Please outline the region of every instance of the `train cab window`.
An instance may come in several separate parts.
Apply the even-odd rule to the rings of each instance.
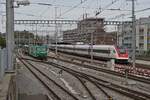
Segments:
[[[119,49],[119,53],[121,54],[125,54],[126,52],[126,50],[124,49]]]
[[[41,48],[41,51],[45,51],[47,49],[45,48]]]

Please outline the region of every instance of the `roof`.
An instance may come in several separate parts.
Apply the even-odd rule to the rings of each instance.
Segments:
[[[81,20],[81,22],[84,21],[104,21],[104,18],[88,18]]]

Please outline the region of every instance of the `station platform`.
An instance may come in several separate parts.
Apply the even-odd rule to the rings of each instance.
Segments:
[[[150,61],[138,60],[136,60],[137,65],[138,64],[149,65],[150,65]]]

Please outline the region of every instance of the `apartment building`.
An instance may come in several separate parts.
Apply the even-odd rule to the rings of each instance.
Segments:
[[[86,18],[88,19],[84,19],[79,22],[76,29],[71,30],[67,30],[63,32],[63,42],[68,43],[74,44],[78,42],[81,42],[85,44],[90,44],[91,42],[91,36],[93,33],[93,44],[116,44],[116,36],[113,35],[115,34],[110,34],[106,32],[105,33],[104,27],[104,23],[103,25],[104,19],[102,18]]]
[[[148,51],[146,50],[150,50],[150,17],[146,17],[148,18],[141,18],[136,21],[136,51],[140,53],[143,52]],[[121,25],[118,27],[117,40],[117,44],[121,46],[123,46],[129,49],[132,49],[132,25],[127,25],[127,24],[125,25]]]

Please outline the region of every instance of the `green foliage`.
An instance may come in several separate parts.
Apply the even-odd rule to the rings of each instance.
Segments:
[[[32,42],[34,38],[34,34],[29,32],[30,31],[23,30],[25,31],[16,31],[14,32],[15,44],[18,45],[24,45],[29,43],[29,38],[31,43]]]
[[[17,38],[30,38],[28,37],[33,38],[34,38],[34,34],[29,32],[25,30],[23,31],[15,31],[14,33],[14,37]]]
[[[0,38],[0,46],[1,48],[5,48],[6,46],[6,42],[5,37],[4,39],[1,35]]]

